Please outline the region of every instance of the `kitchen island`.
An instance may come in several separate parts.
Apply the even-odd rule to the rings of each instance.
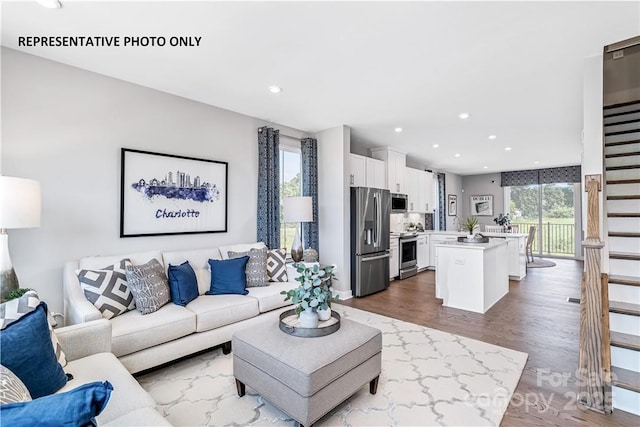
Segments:
[[[506,294],[509,290],[508,247],[506,239],[492,239],[487,243],[463,243],[455,241],[448,241],[435,244],[437,262],[436,269],[436,298],[442,299],[445,306],[481,313],[484,313]]]

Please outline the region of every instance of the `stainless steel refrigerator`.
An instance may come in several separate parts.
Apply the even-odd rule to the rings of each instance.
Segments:
[[[351,286],[353,295],[359,297],[367,295],[386,289],[389,285],[389,256],[391,199],[389,190],[364,187],[351,188]]]

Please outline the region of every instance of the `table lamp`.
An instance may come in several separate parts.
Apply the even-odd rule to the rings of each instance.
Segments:
[[[0,302],[4,301],[9,293],[19,288],[18,280],[12,265],[9,253],[7,229],[36,227],[40,226],[41,208],[41,194],[39,182],[34,180],[4,176],[0,176]]]
[[[300,234],[299,230],[301,222],[313,222],[313,216],[312,197],[290,197],[284,199],[283,203],[284,215],[284,221],[297,223],[295,235],[292,245],[291,252],[291,256],[294,262],[301,262],[303,255],[303,246],[300,238]]]

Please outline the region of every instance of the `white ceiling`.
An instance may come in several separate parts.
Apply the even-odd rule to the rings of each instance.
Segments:
[[[64,2],[62,9],[48,10],[34,2],[2,2],[2,45],[29,53],[312,133],[342,124],[352,127],[352,141],[365,146],[389,145],[407,153],[414,162],[464,175],[581,163],[582,77],[584,58],[602,53],[602,46],[640,34],[640,2],[291,2]],[[35,48],[17,47],[17,37],[23,35],[190,36],[202,36],[201,47],[181,48]],[[279,95],[271,94],[267,88],[275,83],[284,89]],[[472,114],[466,121],[457,117],[462,111]],[[404,128],[402,133],[393,132],[397,126]]]

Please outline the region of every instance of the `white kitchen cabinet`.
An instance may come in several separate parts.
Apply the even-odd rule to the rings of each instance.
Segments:
[[[402,153],[389,148],[381,148],[377,149],[372,149],[371,154],[373,158],[384,161],[386,166],[386,184],[385,188],[389,189],[391,193],[399,193],[406,194],[405,181],[406,155]]]
[[[350,173],[349,180],[350,186],[355,187],[366,187],[366,176],[367,178],[366,169],[366,157],[360,155],[354,154],[350,154]]]
[[[419,192],[420,194],[420,211],[423,212],[428,213],[433,211],[433,173],[426,171],[421,171],[420,182],[419,180],[420,188]]]
[[[420,203],[419,198],[419,170],[407,167],[405,170],[405,187],[407,196],[407,208],[408,212],[419,212],[419,207]]]
[[[390,241],[390,256],[389,260],[390,266],[389,270],[390,272],[390,279],[396,278],[399,274],[399,240],[396,236],[395,238],[392,237]]]
[[[407,191],[408,199],[408,211],[410,212],[425,213],[432,212],[433,182],[433,173],[411,168],[405,168],[405,187]]]
[[[383,189],[387,188],[386,183],[386,169],[384,161],[367,157],[366,158],[366,187],[379,188]]]
[[[454,233],[440,234],[434,233],[429,235],[429,266],[435,268],[437,261],[437,252],[434,245],[449,241],[456,241],[459,236],[463,236],[467,233]]]
[[[426,268],[429,264],[429,236],[425,234],[419,234],[417,241],[417,266],[418,270]]]
[[[506,239],[508,246],[508,255],[509,275],[511,279],[521,281],[526,275],[526,260],[525,249],[527,234],[523,233],[486,233],[485,231],[484,235],[490,238],[490,240],[497,239]]]

